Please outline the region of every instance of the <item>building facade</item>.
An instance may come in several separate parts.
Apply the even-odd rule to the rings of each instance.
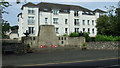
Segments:
[[[80,32],[80,31],[84,32],[88,32],[90,37],[95,37],[97,33],[97,30],[95,26],[96,26],[96,22],[97,18],[98,18],[102,15],[105,14],[105,11],[104,11],[97,9],[93,11],[82,7],[80,6],[70,5],[60,4],[50,3],[42,2],[38,4],[28,3],[23,5],[21,9],[22,9],[22,11],[19,15],[18,13],[18,21],[19,27],[18,31],[19,37],[25,36],[24,34],[26,31],[30,33],[30,36],[37,36],[38,34],[40,24],[41,25],[54,25],[55,27],[56,34],[57,36],[67,34],[69,35],[71,32]]]

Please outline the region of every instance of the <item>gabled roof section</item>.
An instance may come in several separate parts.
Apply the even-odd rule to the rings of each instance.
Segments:
[[[107,12],[99,9],[95,9],[94,12],[96,12],[107,13]]]
[[[17,17],[19,17],[19,15],[22,15],[22,12],[18,14]]]
[[[35,7],[36,5],[30,2],[29,2],[25,4],[24,4],[21,9],[23,9],[24,6],[30,7],[29,6]]]
[[[52,8],[61,9],[65,9],[78,10],[90,12],[92,12],[92,11],[86,8],[80,7],[82,6],[70,5],[60,4],[52,3],[42,2],[36,5],[41,8],[48,8],[48,9]]]

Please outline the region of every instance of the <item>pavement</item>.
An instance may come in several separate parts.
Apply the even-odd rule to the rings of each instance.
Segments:
[[[2,57],[2,66],[45,66],[43,65],[48,66],[54,66],[56,64],[60,64],[57,66],[69,66],[71,65],[76,66],[80,65],[78,66],[85,66],[83,65],[87,66],[85,64],[81,65],[79,63],[83,62],[96,61],[108,59],[109,60],[111,60],[113,61],[110,61],[111,62],[115,61],[116,58],[117,60],[118,58],[118,50],[83,50],[85,51],[72,49],[70,50],[62,50],[64,51],[59,50],[47,52],[46,51],[44,52],[45,51],[40,52],[32,53],[21,55],[12,54],[4,55]],[[89,63],[88,65],[91,66],[89,65],[94,66]],[[67,63],[67,65],[63,65],[65,64]],[[79,64],[75,64],[73,63],[77,63]],[[95,64],[94,62],[93,64]],[[112,59],[114,59],[114,60],[113,60]]]

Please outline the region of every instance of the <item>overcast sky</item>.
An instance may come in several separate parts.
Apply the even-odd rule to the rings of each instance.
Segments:
[[[36,2],[36,4],[42,2],[40,1],[45,2],[58,3],[65,4],[76,5],[84,7],[91,10],[94,10],[98,8],[103,10],[106,11],[107,11],[104,6],[110,7],[108,6],[113,6],[117,7],[118,3],[118,1],[120,1],[120,0],[35,0],[33,1],[34,0],[29,0],[29,2],[31,1],[32,2]],[[9,22],[11,26],[18,25],[18,20],[17,15],[22,11],[21,8],[22,5],[25,4],[25,2],[19,3],[21,4],[16,4],[15,1],[17,0],[6,0],[9,1],[12,6],[9,7],[5,9],[5,10],[9,12],[9,14],[3,14],[3,18]],[[26,0],[26,2],[27,4],[28,0]]]

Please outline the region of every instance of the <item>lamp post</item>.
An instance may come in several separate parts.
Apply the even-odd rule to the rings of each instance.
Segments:
[[[26,32],[24,34],[27,38],[29,34],[30,34],[26,29]]]

